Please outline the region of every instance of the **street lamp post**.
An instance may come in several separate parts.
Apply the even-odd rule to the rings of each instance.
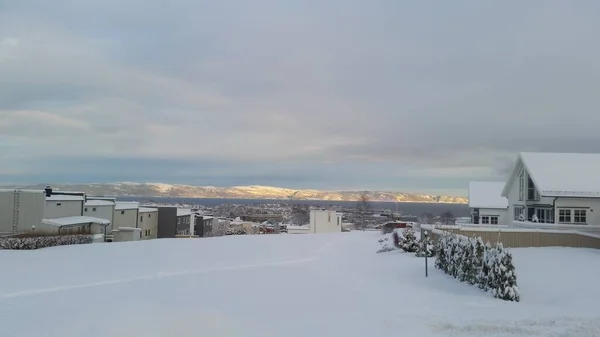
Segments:
[[[423,245],[424,245],[423,249],[425,257],[425,276],[428,277],[428,249],[427,244],[428,232],[426,231],[424,231],[424,236]]]

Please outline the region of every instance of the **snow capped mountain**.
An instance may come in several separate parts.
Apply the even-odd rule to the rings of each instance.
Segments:
[[[127,182],[117,182],[115,183],[71,184],[49,184],[58,190],[82,191],[92,195],[117,196],[176,197],[203,198],[227,198],[250,199],[288,199],[311,200],[354,201],[359,199],[360,191],[332,191],[308,190],[297,190],[277,187],[256,185],[224,187],[206,186],[196,186],[180,184],[170,184],[154,182],[143,183]],[[457,203],[467,203],[468,198],[462,197],[444,196],[396,192],[370,191],[369,195],[372,201],[422,202]],[[35,185],[21,185],[5,186],[9,188],[42,189],[48,184],[39,184]]]

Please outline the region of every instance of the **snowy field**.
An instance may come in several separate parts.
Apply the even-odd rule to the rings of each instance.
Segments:
[[[424,260],[401,252],[377,254],[379,233],[354,232],[342,234],[237,236],[206,239],[181,239],[59,247],[33,251],[0,251],[0,324],[3,336],[20,337],[122,336],[169,337],[205,336],[267,337],[470,336],[600,336],[600,251],[568,248],[513,249],[522,299],[521,303],[505,302],[434,269],[431,259],[429,278],[424,278]]]

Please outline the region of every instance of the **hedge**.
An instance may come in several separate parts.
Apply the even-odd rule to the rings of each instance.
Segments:
[[[476,285],[483,290],[491,292],[495,298],[518,302],[520,298],[515,269],[511,253],[505,250],[499,241],[494,248],[488,242],[485,246],[481,238],[470,238],[445,232],[437,241],[436,248],[436,258],[435,267],[456,278],[462,282],[466,282],[472,285]]]
[[[15,250],[30,250],[64,245],[85,244],[92,243],[92,235],[65,235],[63,236],[49,236],[27,237],[0,237],[0,249]]]

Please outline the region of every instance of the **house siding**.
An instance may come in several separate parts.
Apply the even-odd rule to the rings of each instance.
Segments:
[[[310,215],[310,233],[330,233],[341,232],[341,223],[342,215],[334,211],[311,210]]]
[[[60,200],[52,200],[50,201],[46,200],[44,208],[44,219],[53,219],[65,217],[78,216],[82,216],[83,206],[84,201],[72,200],[58,201]]]
[[[105,228],[109,234],[114,221],[114,205],[100,205],[98,206],[85,206],[84,211],[84,215],[97,218],[109,220],[111,224]],[[96,211],[93,210],[96,209]]]
[[[158,207],[158,221],[157,238],[176,238],[177,224],[176,225],[177,218],[177,207]]]
[[[559,215],[559,208],[586,208],[587,210],[586,214],[587,220],[587,224],[592,225],[600,225],[600,199],[596,198],[556,198],[554,211],[555,215],[556,223],[558,223]]]
[[[158,210],[155,211],[139,213],[139,220],[138,225],[141,230],[141,239],[143,240],[156,239],[158,234]],[[146,231],[150,231],[150,235],[148,237]]]
[[[138,228],[138,209],[127,209],[125,210],[115,210],[114,215],[114,223],[112,226],[111,231],[119,228],[120,227],[133,227]]]
[[[508,216],[508,209],[504,209],[484,208],[478,208],[479,212],[479,222],[477,223],[481,223],[481,217],[484,216],[497,216],[498,218],[498,225],[506,225],[511,220]]]

